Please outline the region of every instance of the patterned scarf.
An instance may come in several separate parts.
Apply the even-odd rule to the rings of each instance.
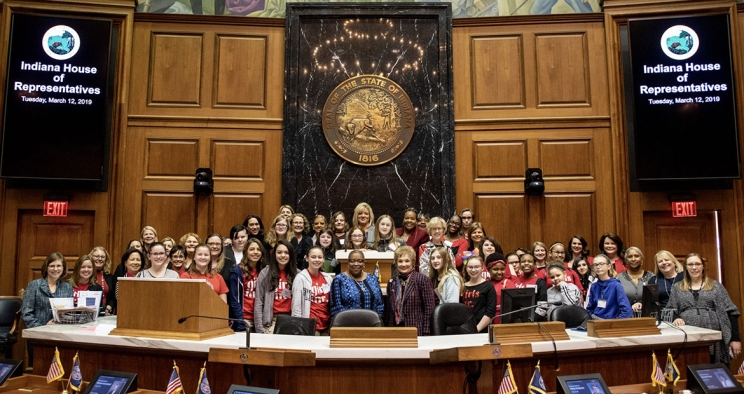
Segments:
[[[402,301],[405,290],[411,272],[406,274],[398,273],[398,281],[394,282],[396,287],[395,310],[395,317],[396,325],[400,324],[402,320]]]

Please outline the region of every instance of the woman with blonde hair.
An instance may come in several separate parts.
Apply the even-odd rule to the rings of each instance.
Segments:
[[[375,227],[373,244],[371,245],[371,249],[379,252],[394,251],[399,247],[405,245],[406,243],[396,236],[394,223],[392,217],[388,215],[382,215],[377,220]]]
[[[281,206],[279,211],[278,216],[281,216],[288,220],[292,217],[295,213],[294,209],[289,205],[286,205],[286,204]]]
[[[193,261],[195,249],[201,242],[199,235],[192,232],[184,234],[179,241],[179,245],[183,246],[186,251],[186,258],[183,264],[185,270],[189,269]]]
[[[265,236],[264,240],[266,244],[270,246],[269,254],[271,254],[274,249],[279,241],[285,241],[289,242],[288,239],[289,226],[290,220],[279,214],[273,221],[268,231]]]
[[[684,279],[673,287],[669,301],[668,306],[677,311],[678,316],[674,321],[674,325],[678,326],[691,325],[721,332],[723,339],[710,346],[710,357],[711,363],[723,363],[727,365],[734,357],[738,357],[741,353],[741,343],[739,338],[738,321],[740,313],[722,284],[706,275],[706,260],[696,253],[690,253],[685,259],[685,266]]]
[[[681,282],[684,277],[682,265],[671,252],[665,250],[661,250],[655,254],[654,260],[656,268],[655,275],[648,279],[647,284],[656,284],[658,289],[660,308],[666,307],[673,288],[675,283]]]
[[[373,211],[370,205],[365,202],[361,202],[355,207],[352,219],[352,228],[357,227],[361,228],[365,232],[366,240],[371,245],[374,241],[374,234],[375,228],[374,223],[375,219]]]
[[[140,241],[144,248],[146,252],[149,252],[150,247],[154,242],[158,242],[158,238],[157,231],[151,226],[145,226],[141,231],[140,237]]]
[[[429,279],[431,280],[435,293],[439,299],[439,303],[458,303],[464,290],[463,280],[457,270],[448,250],[442,246],[434,250],[431,254],[430,262],[431,266],[429,273]]]
[[[82,255],[77,260],[71,276],[68,282],[73,288],[73,293],[74,305],[78,304],[79,291],[103,291],[102,286],[96,282],[95,267],[89,255]],[[102,307],[105,304],[101,303]]]
[[[109,293],[113,287],[113,276],[111,273],[111,267],[112,263],[108,251],[102,246],[96,246],[88,253],[94,265],[96,272],[96,282],[102,286],[102,295],[101,306],[106,308],[106,313],[111,313],[115,307],[116,299],[111,295]]]

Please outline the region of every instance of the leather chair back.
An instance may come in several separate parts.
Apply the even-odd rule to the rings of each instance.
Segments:
[[[339,313],[332,319],[331,327],[382,327],[382,322],[380,316],[374,311],[366,309],[355,309],[351,310],[346,310]]]
[[[432,314],[431,335],[452,335],[477,333],[477,327],[475,322],[472,308],[460,303],[444,303],[436,306]]]

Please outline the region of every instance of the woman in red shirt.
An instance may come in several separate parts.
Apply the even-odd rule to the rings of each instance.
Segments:
[[[269,265],[260,272],[258,277],[255,303],[254,308],[254,325],[257,333],[273,333],[277,314],[291,314],[292,284],[297,273],[296,255],[293,248],[287,240],[279,240],[276,244]]]
[[[73,296],[75,305],[77,306],[79,291],[101,291],[103,290],[101,285],[97,283],[95,273],[96,271],[93,263],[91,259],[88,255],[83,255],[78,258],[69,282],[73,289]]]
[[[209,246],[205,244],[199,244],[195,249],[193,262],[189,268],[179,276],[183,279],[205,279],[207,283],[219,296],[223,301],[227,302],[227,297],[228,289],[226,284],[221,275],[217,274],[212,270],[211,263],[211,254]]]
[[[250,238],[247,243],[242,261],[237,266],[232,269],[229,279],[229,317],[236,319],[243,319],[243,321],[236,321],[232,326],[233,330],[237,332],[249,330],[255,333],[254,322],[254,308],[258,274],[265,267],[266,254],[261,241],[255,238]]]
[[[320,246],[312,246],[305,257],[308,267],[298,274],[295,278],[292,285],[292,316],[299,317],[316,319],[316,331],[322,335],[327,335],[330,327],[330,309],[329,305],[330,297],[330,286],[333,279],[331,275],[320,270],[324,263],[325,257],[323,250]]]

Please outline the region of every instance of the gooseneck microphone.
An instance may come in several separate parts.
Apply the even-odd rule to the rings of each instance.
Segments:
[[[228,318],[212,316],[200,315],[188,315],[190,316],[185,316],[178,319],[178,323],[181,324],[192,317],[209,319],[220,320],[224,320],[233,322],[237,322],[244,321],[244,319]],[[240,349],[250,349],[250,332],[247,326],[246,328],[246,337],[245,348]]]

